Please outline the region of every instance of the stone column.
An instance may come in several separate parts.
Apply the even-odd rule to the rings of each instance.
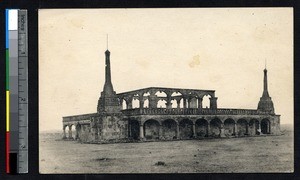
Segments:
[[[75,129],[75,140],[79,139],[78,138],[78,129],[76,124]]]
[[[193,138],[196,138],[196,131],[195,122],[193,122]]]
[[[172,105],[171,100],[167,100],[167,101],[166,105],[167,109],[171,109],[172,107]]]
[[[198,109],[202,109],[202,104],[203,98],[198,98]]]
[[[263,134],[261,132],[261,122],[259,122],[258,125],[258,130],[257,130],[259,133],[259,135]]]
[[[127,109],[132,109],[132,99],[128,99],[130,100],[126,101],[127,107]]]
[[[188,102],[188,107],[186,108],[191,108],[191,99],[189,97]]]
[[[211,135],[210,122],[208,122],[207,129],[207,136],[210,137]]]
[[[149,99],[149,108],[157,108],[157,96],[154,94],[150,94]]]
[[[98,130],[97,126],[95,127],[94,128],[94,138],[97,142],[98,138],[99,140],[98,135]]]
[[[159,126],[159,139],[163,139],[163,131],[161,123]]]
[[[72,136],[72,126],[69,126],[69,139],[70,139],[74,138]]]
[[[236,137],[238,136],[237,123],[235,121],[234,126],[234,133]]]
[[[181,139],[180,138],[179,135],[180,137],[179,128],[179,123],[176,123],[176,135],[177,139]]]
[[[186,105],[186,99],[187,98],[183,97],[183,108],[186,109],[187,108]]]
[[[144,130],[142,122],[140,125],[140,140],[143,140],[144,138]]]
[[[129,119],[128,124],[128,137],[132,138],[130,137],[132,137],[131,130],[131,124]]]
[[[64,127],[63,130],[63,139],[66,139],[66,130],[65,132],[66,127]]]
[[[210,100],[210,109],[216,110],[217,108],[217,97],[211,97]]]
[[[142,109],[144,105],[144,99],[142,94],[142,97],[139,93],[139,108]]]
[[[220,128],[220,137],[226,137],[225,134],[224,129],[224,125],[222,121]]]
[[[177,107],[179,110],[180,106],[180,100],[182,99],[176,99],[177,103]]]
[[[246,126],[246,135],[249,135],[249,123],[247,121]]]

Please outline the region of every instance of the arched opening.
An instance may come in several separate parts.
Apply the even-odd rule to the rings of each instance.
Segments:
[[[179,105],[180,103],[180,108],[181,108],[185,107],[183,106],[184,102],[183,101],[183,97],[182,99],[181,97],[180,101]]]
[[[147,92],[142,95],[144,96],[149,96],[150,94],[151,93]]]
[[[226,119],[224,122],[224,132],[225,136],[231,136],[235,135],[235,128],[234,130],[235,126],[235,121],[232,119]]]
[[[64,138],[68,138],[69,136],[69,129],[68,125],[64,125],[66,126],[63,126],[63,134],[64,132],[63,137]]]
[[[172,108],[177,108],[177,101],[174,99],[172,100],[171,101]]]
[[[138,97],[134,97],[132,101],[132,108],[139,108],[140,104]]]
[[[198,101],[196,97],[194,97],[190,99],[189,108],[197,108],[198,106]]]
[[[179,92],[173,92],[171,95],[172,97],[181,96],[183,95]]]
[[[199,137],[207,137],[208,135],[208,124],[207,120],[203,119],[198,119],[195,124],[196,136]]]
[[[72,124],[70,125],[71,129],[70,128],[71,132],[68,133],[70,133],[69,136],[70,139],[75,139],[76,135],[76,128],[74,124]]]
[[[130,119],[128,124],[129,126],[128,130],[130,131],[128,133],[130,138],[136,140],[140,139],[139,138],[140,129],[139,128],[139,122],[136,120],[134,120]]]
[[[157,103],[157,108],[166,108],[166,102],[167,104],[166,100],[159,100]]]
[[[143,108],[144,107],[145,108],[149,108],[149,100],[147,98],[144,102]]]
[[[212,120],[211,119],[210,124],[211,136],[214,137],[219,137],[220,135],[221,126],[222,122],[218,119],[216,118]]]
[[[251,119],[249,123],[249,134],[252,135],[259,135],[260,134],[259,129],[259,121],[256,119]]]
[[[127,105],[126,100],[123,99],[122,102],[122,109],[124,110],[128,108]]]
[[[192,138],[193,136],[193,122],[191,120],[187,119],[184,119],[179,122],[179,126],[180,138],[185,139]]]
[[[177,124],[175,120],[169,119],[162,121],[162,127],[163,135],[164,139],[170,140],[172,139],[176,139]]]
[[[210,100],[211,96],[209,95],[205,95],[202,100],[202,108],[210,108]]]
[[[261,132],[264,134],[270,134],[270,121],[267,119],[263,119],[261,122]]]
[[[151,120],[147,120],[144,124],[144,130],[145,136],[143,136],[147,139],[159,139],[159,122],[155,120],[149,119]]]
[[[238,132],[237,130],[238,136],[243,136],[247,135],[247,121],[244,119],[239,119],[237,122],[237,128]]]
[[[165,92],[161,91],[162,92],[158,91],[154,94],[158,97],[167,97],[167,94]]]

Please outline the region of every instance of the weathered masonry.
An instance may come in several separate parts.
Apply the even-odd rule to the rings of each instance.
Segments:
[[[280,135],[280,115],[275,114],[273,103],[268,93],[267,78],[267,70],[264,69],[263,93],[258,104],[258,109],[222,109],[217,107],[217,98],[214,90],[181,89],[173,88],[151,87],[117,94],[114,90],[111,79],[110,56],[108,49],[105,53],[106,66],[105,69],[105,83],[99,99],[96,113],[63,117],[63,138],[79,140],[83,142],[120,142],[137,140],[144,141],[186,139],[212,137],[238,137],[245,136],[266,135],[270,134],[275,135]],[[209,104],[203,108],[203,102],[204,98],[209,99]]]

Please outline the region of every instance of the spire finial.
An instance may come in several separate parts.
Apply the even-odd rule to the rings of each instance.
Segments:
[[[265,58],[265,68],[266,70],[267,61]]]
[[[107,35],[107,51],[108,49],[108,33]]]

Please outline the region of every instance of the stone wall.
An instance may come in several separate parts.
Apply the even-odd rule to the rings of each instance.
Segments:
[[[99,134],[99,139],[102,140],[106,141],[109,140],[116,140],[127,139],[128,137],[128,122],[127,120],[123,120],[122,116],[116,116],[109,115],[101,117],[100,121],[101,131]]]
[[[113,115],[108,115],[99,114],[95,115],[91,115],[89,119],[80,119],[77,121],[67,119],[63,124],[65,139],[76,139],[85,142],[117,142],[131,140],[164,140],[185,139],[209,137],[228,137],[235,136],[239,137],[246,136],[252,136],[262,134],[280,135],[280,115],[224,115],[203,115],[199,117],[198,115],[149,115],[128,117],[121,114]],[[76,127],[76,131],[71,133],[69,131],[70,127]],[[67,136],[71,134],[71,138]]]

